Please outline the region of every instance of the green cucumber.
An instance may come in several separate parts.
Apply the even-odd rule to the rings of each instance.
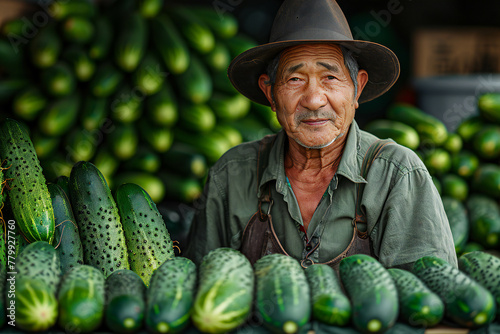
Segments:
[[[173,172],[166,170],[164,170],[159,173],[159,179],[163,182],[165,191],[165,197],[174,200],[180,201],[186,203],[191,203],[195,200],[201,196],[203,190],[199,179],[193,177],[180,175]]]
[[[228,124],[220,123],[219,123],[214,127],[213,132],[220,135],[225,138],[229,143],[230,147],[233,147],[238,145],[242,143],[243,139],[243,138],[240,132],[236,129]]]
[[[19,48],[13,41],[2,38],[0,38],[0,69],[2,72],[2,74],[6,74],[11,77],[16,77],[25,75],[24,57],[25,53],[25,48]]]
[[[339,265],[339,273],[341,281],[352,304],[352,323],[357,330],[363,333],[381,333],[392,327],[396,322],[399,312],[399,308],[397,292],[395,284],[389,272],[373,257],[363,254],[357,254],[342,259]]]
[[[41,79],[42,85],[46,91],[50,96],[57,97],[67,96],[71,94],[75,91],[76,87],[76,79],[75,75],[67,63],[60,61],[55,64],[43,70],[41,74]]]
[[[48,102],[48,98],[42,93],[41,89],[36,86],[31,86],[31,85],[21,90],[14,95],[12,103],[12,108],[15,115],[18,116],[24,120],[33,121],[40,113],[46,106]]]
[[[426,286],[440,297],[445,306],[445,317],[462,327],[469,328],[475,328],[485,326],[492,322],[495,316],[496,310],[495,301],[491,293],[478,283],[457,268],[440,258],[433,256],[425,256],[415,261],[412,271],[415,275],[423,281]]]
[[[450,133],[449,132],[448,137],[444,143],[443,144],[443,148],[452,154],[457,154],[462,151],[463,145],[463,141],[461,137],[456,133]]]
[[[251,106],[250,100],[241,94],[227,94],[216,92],[212,96],[208,102],[208,104],[213,110],[217,117],[222,120],[231,121],[237,120],[242,118],[246,116],[250,110]]]
[[[455,198],[447,196],[443,196],[442,199],[443,205],[451,230],[456,253],[459,254],[461,253],[469,239],[469,220],[465,206],[463,203]]]
[[[256,115],[260,118],[264,125],[268,127],[273,131],[278,131],[282,128],[276,116],[276,114],[271,108],[271,107],[260,104],[257,103],[252,101],[251,104],[251,113],[255,112]]]
[[[416,130],[412,127],[406,124],[399,121],[392,120],[386,119],[378,119],[368,123],[364,128],[364,130],[382,139],[392,138],[396,143],[405,146],[413,150],[417,149],[420,144],[420,139],[419,135]]]
[[[465,201],[468,196],[469,188],[467,181],[463,178],[457,175],[450,173],[443,175],[440,178],[442,189],[442,196],[449,196],[454,198],[460,201]]]
[[[92,333],[100,326],[103,321],[105,309],[105,278],[102,271],[90,265],[83,264],[72,268],[65,274],[61,280],[57,298],[58,298],[59,310],[58,325],[62,328],[69,329],[74,332]]]
[[[213,73],[212,72],[212,77],[214,89],[214,91],[232,95],[237,94],[239,93],[233,85],[229,79],[226,71],[218,71]]]
[[[96,267],[106,277],[118,269],[130,269],[128,259],[124,234],[117,206],[109,188],[102,174],[92,163],[82,161],[75,164],[72,168],[69,181],[70,199],[79,230],[84,253],[84,263]]]
[[[107,145],[100,148],[92,160],[92,162],[96,167],[102,173],[110,188],[114,187],[113,186],[113,177],[118,168],[120,164],[120,159],[116,158]]]
[[[144,57],[138,66],[133,75],[133,83],[141,93],[147,96],[152,95],[156,93],[160,90],[166,79],[168,75],[160,58],[156,54],[152,52],[148,52]]]
[[[95,34],[93,38],[89,43],[88,49],[88,53],[91,59],[96,60],[101,60],[106,58],[110,52],[114,35],[114,28],[108,16],[104,15],[98,15],[94,22],[95,26],[95,29],[98,33]]]
[[[397,289],[400,317],[403,321],[415,327],[432,327],[438,325],[441,321],[444,315],[444,304],[438,295],[432,291],[414,274],[410,271],[396,268],[391,268],[387,270],[393,279]]]
[[[220,41],[216,41],[213,49],[202,57],[203,61],[207,65],[211,72],[224,71],[227,69],[231,61],[231,56],[227,47],[224,43]]]
[[[136,91],[127,83],[123,83],[119,88],[110,100],[111,100],[109,107],[110,115],[111,119],[120,123],[130,123],[134,122],[140,118],[142,113],[142,101],[143,99],[142,94],[138,95]]]
[[[29,52],[32,63],[39,68],[47,68],[53,65],[58,61],[62,48],[62,40],[56,29],[56,23],[50,23],[38,32],[38,33],[31,41],[29,44]]]
[[[253,38],[246,34],[239,31],[237,34],[228,39],[226,44],[230,51],[232,59],[251,48],[256,47],[258,44]]]
[[[458,260],[459,269],[483,286],[495,297],[497,308],[497,316],[500,315],[500,277],[498,274],[500,271],[500,258],[488,253],[481,251],[474,251],[461,255]]]
[[[191,48],[201,54],[205,54],[213,50],[215,43],[215,38],[208,25],[196,15],[190,11],[190,9],[184,6],[174,6],[168,9],[171,17],[175,22],[179,30],[184,37],[184,38]]]
[[[54,154],[47,158],[40,161],[42,167],[45,175],[48,180],[54,179],[60,176],[69,176],[72,168],[73,167],[73,163],[70,158],[66,157],[65,155],[60,152],[55,151]]]
[[[334,269],[326,264],[316,264],[306,268],[304,271],[306,275],[310,289],[312,306],[312,318],[323,323],[334,326],[345,326],[350,322],[352,309],[350,301],[343,291],[340,281]]]
[[[145,310],[146,300],[145,302],[146,287],[142,279],[134,271],[127,269],[122,269],[114,272],[105,280],[105,297],[106,302],[104,318],[107,326],[113,333],[135,333],[142,329],[144,322]]]
[[[61,138],[57,136],[48,136],[43,134],[40,130],[35,129],[32,136],[32,140],[35,151],[39,159],[45,159],[50,157],[58,148],[61,142]]]
[[[423,144],[441,146],[446,140],[448,136],[448,132],[446,127],[443,122],[439,120],[435,117],[410,104],[396,103],[387,110],[386,116],[388,119],[398,121],[406,124],[414,128],[418,133]]]
[[[212,95],[213,89],[213,85],[211,77],[207,67],[203,64],[199,58],[194,55],[191,55],[191,59],[189,65],[185,71],[174,78],[177,85],[182,88],[179,93],[186,100],[195,104],[199,104],[208,102]]]
[[[81,98],[79,94],[74,94],[72,95],[66,96],[53,100],[51,104],[47,108],[43,110],[37,121],[39,129],[45,134],[49,136],[61,136],[69,131],[77,121]]]
[[[216,333],[226,333],[242,325],[251,314],[254,289],[254,274],[252,266],[246,257],[238,251],[231,248],[222,247],[213,250],[204,256],[199,266],[199,281],[191,317],[194,325],[203,332]],[[307,287],[304,273],[302,285]]]
[[[107,138],[110,150],[117,158],[121,160],[125,160],[129,159],[134,156],[137,150],[139,139],[136,127],[132,124],[128,123],[122,123],[116,125],[114,130],[109,134]]]
[[[150,196],[140,185],[132,183],[126,183],[118,186],[115,195],[118,208],[122,223],[127,246],[130,268],[138,274],[148,287],[153,272],[164,262],[174,256],[173,244],[168,231],[162,217]]]
[[[66,17],[61,24],[61,35],[65,38],[67,42],[71,43],[82,44],[86,43],[92,40],[94,35],[100,32],[96,32],[95,27],[93,22],[90,18],[76,14]]]
[[[170,127],[165,126],[161,126],[154,123],[147,119],[143,119],[139,121],[139,132],[143,140],[155,151],[159,153],[163,153],[167,151],[171,146],[173,142],[174,138],[173,132]]]
[[[162,201],[165,195],[165,186],[161,179],[158,175],[147,172],[133,171],[122,171],[113,176],[115,187],[116,188],[123,184],[130,183],[136,184],[143,188],[151,198],[154,203],[158,203]]]
[[[16,223],[19,227],[21,232],[29,242],[40,241],[45,241],[52,243],[55,229],[54,216],[50,195],[46,185],[46,180],[31,140],[28,134],[21,123],[12,119],[4,119],[0,124],[0,159],[9,168],[4,170],[5,179],[10,179],[9,184],[10,189],[9,194],[9,200]]]
[[[86,0],[72,0],[70,1],[55,1],[51,2],[48,9],[50,14],[55,20],[59,21],[68,17],[72,15],[79,15],[87,17],[92,17],[96,15],[97,9],[95,5],[92,1]]]
[[[99,130],[108,119],[108,99],[95,97],[91,95],[87,95],[85,98],[80,115],[80,122],[83,128],[89,132]]]
[[[48,183],[48,188],[51,195],[54,213],[56,227],[55,238],[56,248],[60,262],[60,270],[62,274],[66,273],[69,269],[78,265],[83,264],[83,250],[78,229],[67,193],[56,183]]]
[[[137,12],[131,12],[123,20],[121,29],[118,32],[114,47],[114,58],[115,62],[120,69],[126,72],[131,72],[135,70],[141,61],[146,51],[148,39],[148,28],[146,19],[142,15]]]
[[[174,172],[180,175],[191,176],[198,178],[202,178],[206,173],[208,169],[206,158],[190,145],[182,143],[176,141],[168,151],[161,155],[162,164],[165,168]]]
[[[182,129],[193,132],[207,132],[211,131],[214,127],[216,123],[216,117],[213,110],[209,106],[205,104],[200,104],[184,103],[179,106],[179,125]]]
[[[239,26],[238,21],[235,16],[230,13],[226,12],[222,15],[214,9],[207,6],[193,6],[188,8],[191,12],[199,16],[199,18],[205,22],[213,31],[216,37],[223,39],[227,39],[232,37],[236,35],[238,31]]]
[[[5,78],[0,81],[0,102],[4,103],[5,102],[10,100],[16,95],[20,93],[25,87],[29,85],[28,81],[23,78]]]
[[[479,159],[475,154],[468,150],[463,150],[452,155],[451,167],[450,172],[451,172],[468,180],[474,173],[479,166],[480,163]]]
[[[97,97],[106,97],[111,95],[116,91],[123,80],[124,74],[115,66],[109,62],[102,62],[97,68],[94,77],[90,80],[89,85],[89,89],[92,94]]]
[[[471,186],[472,190],[476,191],[483,194],[490,196],[494,198],[500,198],[500,168],[497,164],[491,163],[483,163],[477,169],[472,177],[471,182]]]
[[[484,248],[494,247],[500,243],[500,208],[498,204],[494,199],[484,195],[478,194],[473,194],[466,200],[466,207],[468,211],[470,241],[478,243]]]
[[[309,321],[311,314],[311,298],[309,285],[304,271],[298,261],[291,257],[281,254],[273,254],[264,256],[254,263],[256,285],[255,300],[255,311],[258,318],[262,320],[263,325],[272,332],[287,333],[296,333]]]
[[[209,164],[213,164],[226,152],[231,148],[230,144],[226,138],[217,133],[212,132],[206,133],[190,133],[181,129],[176,128],[174,134],[176,141],[187,144],[195,148],[199,152],[205,156]]]
[[[478,243],[472,241],[468,241],[463,250],[462,251],[461,255],[469,253],[475,251],[485,251],[484,247]]]
[[[476,116],[472,116],[463,120],[457,127],[456,132],[462,139],[464,143],[470,144],[475,135],[483,128],[485,124],[482,118],[478,115]]]
[[[164,13],[159,13],[157,16],[151,19],[151,28],[153,43],[155,47],[159,52],[168,71],[174,75],[178,75],[186,71],[190,63],[190,52],[186,43],[180,34],[176,26],[172,23],[170,18]]]
[[[197,273],[197,266],[190,260],[183,257],[174,257],[162,263],[160,267],[154,272],[147,293],[147,307],[145,320],[148,331],[155,333],[180,333],[186,328],[190,321],[196,291]]]
[[[500,126],[494,125],[490,125],[482,128],[479,132],[473,136],[472,143],[474,152],[481,158],[485,160],[489,160],[494,159],[500,156]]]
[[[171,127],[178,121],[178,107],[177,98],[172,89],[170,82],[165,81],[157,93],[147,97],[145,103],[145,111],[151,121],[160,126]]]
[[[80,131],[72,131],[65,136],[64,141],[64,149],[68,152],[66,156],[71,158],[72,162],[85,161],[90,161],[95,154],[97,148],[96,143],[93,137],[89,135],[86,131]]]
[[[161,165],[161,160],[159,154],[146,145],[140,145],[137,150],[136,154],[132,158],[128,160],[123,163],[123,168],[128,171],[141,171],[151,173],[155,173],[160,169]]]
[[[145,18],[150,18],[154,17],[159,14],[162,9],[164,4],[164,0],[139,0],[137,5],[138,7],[138,12]]]
[[[246,117],[230,123],[229,124],[237,130],[239,131],[242,136],[244,142],[259,140],[266,135],[275,133],[267,124],[262,122],[256,115],[250,114]]]
[[[449,152],[442,148],[437,148],[431,149],[424,154],[423,161],[428,170],[431,175],[441,175],[446,173],[450,171],[451,165],[451,156]]]
[[[77,80],[81,82],[85,82],[90,80],[94,74],[96,69],[96,62],[91,58],[86,50],[82,46],[78,45],[73,45],[69,48],[63,52],[63,58],[69,65]]]
[[[68,186],[69,178],[70,177],[63,175],[56,177],[53,182],[57,184],[63,190],[67,197],[68,195],[69,197],[69,190]]]
[[[488,93],[483,94],[478,98],[477,103],[478,109],[480,115],[484,120],[500,124],[500,94],[496,92]]]

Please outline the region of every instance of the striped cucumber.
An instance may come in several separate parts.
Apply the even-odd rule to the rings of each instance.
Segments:
[[[244,323],[250,314],[252,306],[255,279],[253,269],[247,258],[240,252],[231,248],[221,247],[211,251],[203,258],[199,267],[199,283],[194,303],[193,311],[191,318],[195,326],[201,331],[211,333],[225,333],[235,329]]]
[[[29,242],[40,241],[45,241],[52,243],[55,231],[54,216],[50,194],[47,188],[45,177],[42,172],[42,169],[31,140],[28,134],[24,129],[22,124],[12,119],[5,119],[0,125],[0,161],[4,162],[8,169],[4,170],[5,179],[9,179],[9,199],[12,209],[13,215],[21,232]]]
[[[457,268],[440,258],[433,256],[425,256],[415,261],[412,271],[415,275],[423,281],[426,286],[440,297],[445,306],[445,317],[459,325],[466,328],[476,328],[485,326],[492,322],[495,316],[496,310],[496,306],[494,298],[491,293],[476,281],[471,278]]]
[[[339,265],[339,274],[344,287],[352,303],[352,321],[355,328],[363,333],[380,333],[392,327],[396,322],[399,312],[398,298],[395,285],[391,276],[385,268],[373,257],[363,254],[357,254],[344,258]]]
[[[51,195],[54,213],[56,227],[55,238],[55,242],[57,245],[57,251],[60,261],[60,269],[63,275],[71,268],[78,265],[83,264],[83,250],[78,230],[69,199],[64,190],[57,183],[49,183],[48,188]]]
[[[184,330],[189,323],[196,291],[197,271],[196,265],[189,259],[182,257],[174,257],[164,262],[153,274],[147,293],[146,326],[148,330],[153,333],[178,333]]]
[[[351,314],[352,310],[350,301],[343,291],[337,274],[333,268],[325,264],[316,264],[306,268],[304,271],[308,281],[311,293],[312,311],[312,318],[329,325],[336,326],[346,326],[349,322],[351,318]]]
[[[439,296],[433,292],[417,277],[411,271],[395,268],[391,268],[387,270],[394,280],[397,289],[400,312],[400,318],[405,322],[416,327],[432,327],[440,323],[444,314],[444,305]]]
[[[160,267],[162,263],[171,258],[174,257],[173,244],[163,219],[156,206],[149,195],[143,188],[136,184],[132,183],[126,183],[118,186],[115,195],[116,201],[121,219],[127,245],[130,268],[138,274],[143,280],[147,287],[148,286],[152,275],[155,270]]]
[[[458,260],[459,269],[483,286],[495,297],[497,308],[497,316],[500,315],[500,258],[491,254],[481,251],[475,251],[461,255]]]
[[[310,290],[305,273],[298,261],[291,257],[280,254],[271,254],[263,257],[256,261],[254,265],[256,284],[256,291],[255,300],[257,316],[261,318],[265,327],[273,332],[284,333],[296,333],[309,321],[311,314],[311,301]]]
[[[130,269],[128,259],[124,234],[117,206],[109,188],[102,174],[92,163],[82,161],[75,164],[71,171],[69,182],[70,199],[78,227],[84,252],[84,264],[95,266],[106,277],[118,269]]]
[[[105,278],[100,270],[92,266],[83,264],[72,268],[62,277],[57,297],[58,298],[59,310],[58,325],[63,328],[73,332],[91,333],[101,325],[104,317],[105,305]]]
[[[107,327],[115,333],[135,333],[140,330],[143,326],[145,311],[145,299],[146,287],[143,281],[134,271],[127,269],[119,269],[108,276],[105,282],[105,297],[106,302],[104,319]]]

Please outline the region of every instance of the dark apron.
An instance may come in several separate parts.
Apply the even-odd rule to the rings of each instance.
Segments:
[[[242,244],[240,250],[249,260],[253,265],[257,260],[266,255],[275,253],[288,255],[278,239],[273,226],[271,214],[270,214],[273,203],[271,196],[270,183],[266,183],[261,190],[261,195],[259,199],[257,212],[250,218],[243,232],[242,239]],[[356,183],[356,200],[355,217],[352,222],[353,230],[353,234],[350,242],[346,249],[340,254],[334,258],[324,263],[337,270],[340,262],[343,258],[356,254],[365,254],[374,256],[371,245],[371,241],[366,231],[360,231],[357,224],[362,223],[366,224],[366,218],[361,206],[361,198],[365,183]],[[267,164],[270,150],[275,139],[276,135],[272,135],[264,137],[260,144],[258,159],[257,179],[259,185],[261,175]],[[389,140],[378,140],[371,145],[366,154],[363,160],[361,174],[365,179],[371,164],[380,151],[381,147],[393,142]],[[306,245],[307,254],[301,261],[301,265],[305,268],[316,263],[308,257],[319,247],[320,242],[317,242],[314,246]],[[263,203],[267,203],[267,213],[263,208]]]

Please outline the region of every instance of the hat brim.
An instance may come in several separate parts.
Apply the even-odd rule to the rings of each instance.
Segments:
[[[359,98],[359,103],[367,102],[383,94],[389,90],[399,77],[400,67],[397,56],[388,48],[380,44],[368,41],[350,40],[291,40],[264,44],[247,50],[233,59],[228,68],[228,77],[235,88],[242,94],[251,100],[257,103],[270,106],[270,104],[263,92],[259,87],[258,82],[260,75],[266,73],[267,64],[282,51],[289,47],[302,44],[323,43],[332,43],[341,45],[352,51],[353,55],[359,64],[359,68],[367,71],[368,75],[368,81]]]

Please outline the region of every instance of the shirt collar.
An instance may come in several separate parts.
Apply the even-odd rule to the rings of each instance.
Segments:
[[[366,183],[367,181],[360,175],[361,167],[361,162],[358,158],[358,154],[360,149],[360,130],[355,120],[353,120],[348,132],[347,138],[344,150],[337,172],[337,174],[341,175],[356,183]],[[277,180],[276,188],[278,192],[283,193],[283,188],[287,186],[284,168],[284,160],[285,144],[287,143],[287,139],[285,131],[281,129],[278,133],[275,141],[271,149],[268,164],[263,173],[259,186],[259,192],[258,196],[260,197],[260,188],[266,183],[272,180]]]

